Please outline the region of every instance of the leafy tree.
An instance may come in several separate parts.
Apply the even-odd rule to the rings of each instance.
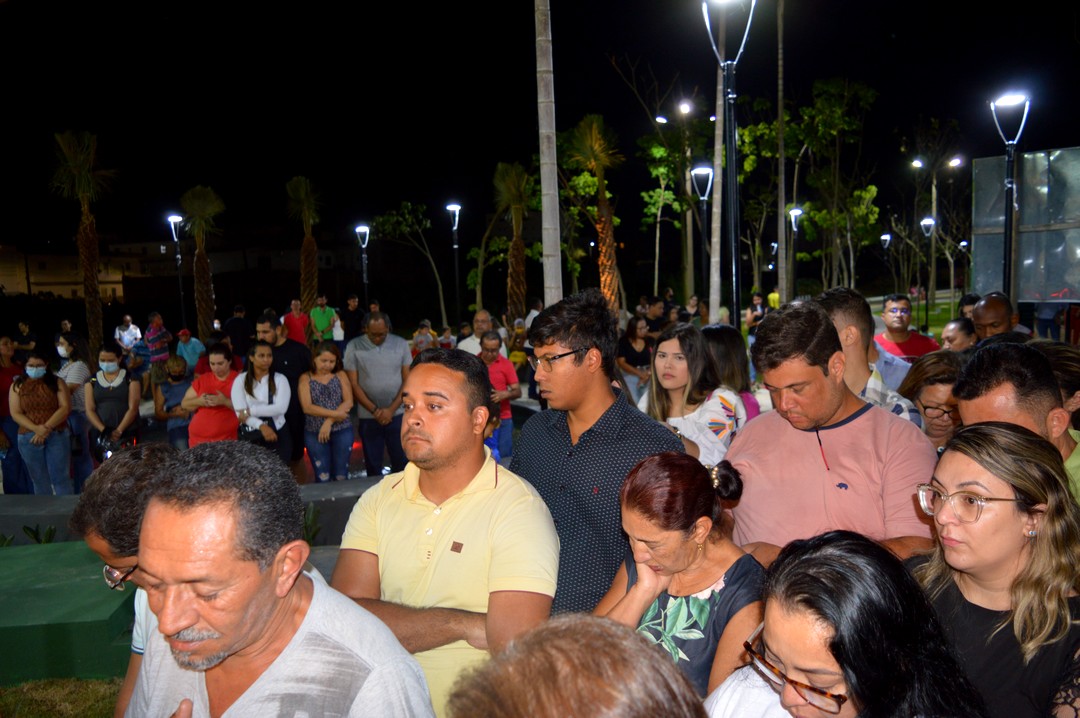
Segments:
[[[80,132],[66,132],[54,135],[58,146],[57,153],[59,163],[51,183],[53,190],[63,197],[77,200],[80,208],[80,223],[75,237],[78,250],[80,270],[82,274],[89,342],[91,347],[100,347],[103,339],[103,323],[101,301],[98,279],[99,265],[99,244],[96,228],[96,221],[91,209],[91,203],[95,201],[107,190],[115,172],[97,167],[96,148],[96,136],[84,131]]]
[[[215,307],[215,296],[213,286],[211,269],[205,245],[207,236],[217,232],[213,218],[225,210],[224,202],[210,187],[196,186],[185,193],[181,198],[181,206],[184,212],[184,223],[189,235],[195,237],[196,247],[194,267],[195,294],[197,317],[197,329],[200,339],[207,341],[212,330]]]
[[[511,322],[516,319],[525,317],[526,311],[525,303],[526,289],[525,260],[525,247],[522,235],[522,230],[531,181],[528,174],[520,164],[498,163],[494,177],[496,208],[497,214],[509,213],[513,234],[507,254],[508,269],[507,274],[507,296],[508,318]]]
[[[677,196],[674,190],[678,185],[678,169],[673,161],[671,149],[652,135],[639,139],[638,141],[650,175],[657,184],[654,188],[640,193],[645,206],[642,224],[654,228],[654,264],[652,294],[659,295],[659,268],[661,225],[666,221],[681,229],[685,226],[678,219],[679,213],[685,210],[687,204]],[[664,213],[665,208],[671,208],[673,214],[672,218],[665,218]]]
[[[571,132],[565,157],[568,166],[592,175],[596,182],[595,201],[595,211],[590,214],[596,231],[599,251],[598,262],[601,290],[613,312],[618,312],[620,307],[615,248],[613,209],[608,195],[606,177],[607,171],[620,165],[624,159],[616,149],[612,136],[604,125],[602,117],[598,115],[588,115]]]
[[[470,309],[476,310],[484,307],[482,295],[483,279],[483,274],[486,269],[506,261],[510,244],[510,240],[504,236],[491,236],[490,232],[496,223],[494,219],[481,239],[480,245],[469,250],[467,258],[475,261],[477,265],[469,270],[466,281],[467,287],[475,290],[475,302]]]
[[[300,295],[302,307],[306,313],[314,306],[318,288],[317,245],[311,229],[319,222],[318,210],[319,204],[318,195],[307,177],[296,176],[286,184],[289,217],[302,221],[304,234],[300,255]]]
[[[801,109],[800,133],[810,151],[811,165],[806,182],[821,196],[818,208],[810,218],[821,230],[824,242],[818,253],[822,260],[822,286],[855,286],[855,259],[860,248],[875,240],[873,223],[868,221],[870,215],[876,216],[873,201],[876,189],[869,193],[868,174],[861,166],[863,118],[876,97],[876,92],[864,85],[846,80],[816,81],[813,90],[813,104]]]
[[[431,227],[430,220],[425,217],[426,206],[403,201],[398,209],[376,217],[373,223],[373,230],[376,235],[391,241],[413,248],[422,254],[428,261],[434,274],[441,316],[442,326],[448,326],[443,287],[437,263],[423,233]]]

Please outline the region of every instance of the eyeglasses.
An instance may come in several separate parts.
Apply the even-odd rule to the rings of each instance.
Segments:
[[[911,309],[909,308],[894,307],[887,309],[888,313],[895,315],[911,315]]]
[[[107,565],[103,565],[103,576],[106,583],[110,589],[123,591],[125,587],[125,583],[137,568],[138,564],[136,564],[127,569],[117,569]]]
[[[960,491],[948,494],[929,484],[919,484],[916,488],[921,509],[929,516],[933,516],[941,511],[947,501],[957,519],[960,523],[973,523],[978,521],[986,503],[991,501],[1014,502],[1021,501],[1016,498],[1007,498],[985,497],[972,492]]]
[[[949,407],[945,406],[931,406],[918,402],[925,416],[934,419],[939,418],[945,415],[954,416],[958,413],[958,407],[956,406]]]
[[[526,358],[535,372],[542,365],[547,372],[553,371],[553,364],[558,360],[565,357],[583,352],[588,351],[588,347],[574,350],[551,356],[530,356]]]
[[[759,672],[776,687],[782,691],[784,684],[789,684],[798,695],[809,704],[827,713],[838,714],[842,706],[848,699],[847,695],[831,693],[792,679],[788,677],[752,647],[765,627],[763,622],[743,645]]]

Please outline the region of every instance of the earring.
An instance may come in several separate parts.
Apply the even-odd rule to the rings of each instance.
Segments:
[[[700,554],[703,550],[703,545],[702,543],[698,543],[697,545],[697,549]]]
[[[1036,537],[1038,531],[1034,530],[1029,530],[1027,533],[1028,536],[1032,538]]]

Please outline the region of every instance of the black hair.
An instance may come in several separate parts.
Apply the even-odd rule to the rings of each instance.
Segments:
[[[59,335],[71,348],[68,359],[72,361],[82,361],[89,368],[93,371],[96,364],[90,355],[89,347],[87,341],[82,337],[74,332],[64,332]]]
[[[813,302],[799,302],[785,305],[779,309],[766,314],[757,327],[755,344],[751,348],[751,355],[755,366],[760,373],[775,369],[785,362],[800,357],[808,364],[819,368],[828,376],[828,362],[835,353],[842,351],[839,336],[830,318],[821,305]]]
[[[533,321],[528,334],[529,341],[535,348],[555,343],[560,343],[576,353],[572,358],[576,365],[581,365],[587,350],[595,348],[600,352],[602,369],[609,380],[616,378],[616,358],[619,330],[618,321],[600,290],[596,288],[591,288],[565,298],[542,311]]]
[[[960,315],[963,307],[968,306],[975,306],[981,298],[980,294],[972,293],[965,293],[959,300],[957,306],[957,314]]]
[[[666,531],[692,532],[696,521],[704,516],[713,522],[713,533],[721,532],[723,501],[736,501],[741,497],[743,486],[740,473],[725,459],[708,470],[696,458],[680,452],[664,452],[643,459],[629,472],[620,492],[620,505],[640,514]]]
[[[465,381],[465,392],[468,398],[470,411],[480,406],[488,408],[489,418],[499,416],[498,405],[491,400],[492,387],[488,368],[479,357],[461,350],[432,347],[422,351],[413,359],[410,370],[424,364],[433,364],[441,366],[464,375]]]
[[[227,362],[231,362],[233,354],[229,346],[223,342],[212,343],[207,349],[206,354],[208,360],[210,356],[215,354],[223,356]]]
[[[709,324],[701,329],[701,333],[705,337],[707,346],[718,368],[722,385],[741,393],[751,391],[751,386],[747,346],[741,332],[728,324]]]
[[[762,592],[765,603],[775,601],[785,609],[807,611],[830,627],[829,649],[844,674],[848,698],[857,706],[859,718],[893,718],[899,716],[986,716],[979,694],[965,675],[950,647],[928,598],[900,560],[876,542],[850,531],[834,531],[811,538],[788,543],[768,570]]]
[[[258,348],[263,347],[273,350],[272,345],[262,340],[256,340],[249,348],[247,354],[247,369],[245,373],[244,387],[245,393],[249,396],[254,397],[255,379],[255,374],[252,362]],[[268,372],[268,401],[272,404],[276,391],[276,385],[274,375],[272,368]]]
[[[874,322],[871,307],[864,297],[858,292],[852,289],[843,287],[834,287],[818,295],[815,299],[826,311],[831,318],[839,316],[844,324],[854,325],[859,331],[864,351],[868,350],[874,334]]]
[[[97,534],[107,543],[112,553],[121,558],[138,554],[140,522],[149,496],[148,486],[161,474],[169,471],[168,462],[180,454],[178,450],[165,443],[141,443],[136,446],[119,450],[90,474],[68,523],[71,532],[85,537],[91,533]]]
[[[241,560],[256,561],[261,572],[270,565],[280,548],[290,542],[303,538],[304,508],[297,483],[288,468],[274,452],[249,442],[222,441],[199,444],[179,454],[149,487],[150,499],[186,510],[214,504],[227,504],[236,520],[238,553]]]
[[[44,383],[49,390],[55,394],[59,391],[59,380],[56,374],[48,369],[49,361],[41,351],[27,351],[24,363],[24,373],[19,374],[14,380],[12,385],[17,388],[22,386],[29,378],[25,372],[28,364],[31,359],[40,359],[45,365],[45,375],[39,380]]]
[[[945,327],[955,324],[960,331],[967,336],[971,337],[975,336],[975,329],[973,321],[969,318],[960,316],[953,319],[946,323]]]
[[[1017,405],[1039,422],[1044,421],[1047,415],[1053,408],[1062,406],[1062,397],[1049,360],[1043,353],[1026,344],[1001,342],[979,347],[961,370],[952,391],[955,398],[960,401],[972,401],[1006,384],[1013,386]]]
[[[900,293],[894,293],[884,296],[882,303],[882,310],[883,312],[890,301],[894,303],[905,302],[910,308],[911,304],[911,300],[908,295]]]

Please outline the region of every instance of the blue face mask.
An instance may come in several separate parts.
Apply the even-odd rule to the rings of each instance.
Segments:
[[[27,367],[25,371],[28,377],[32,379],[40,379],[44,377],[46,373],[46,367]]]
[[[118,362],[100,362],[99,366],[102,372],[107,373],[114,373],[119,370],[119,366]]]

